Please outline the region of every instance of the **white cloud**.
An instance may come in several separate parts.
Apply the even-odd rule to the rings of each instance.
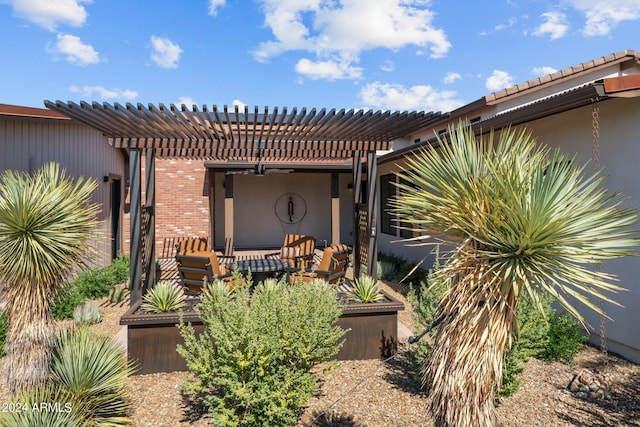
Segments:
[[[494,70],[491,76],[487,79],[485,84],[488,90],[494,92],[514,85],[513,79],[507,72],[499,70]]]
[[[360,98],[367,106],[391,110],[413,110],[442,111],[447,112],[455,109],[465,104],[461,100],[455,99],[456,92],[452,91],[438,91],[427,85],[417,85],[408,88],[399,84],[391,84],[376,82],[367,85],[362,88],[359,94]]]
[[[386,72],[390,72],[394,71],[395,67],[394,61],[388,60],[384,62],[380,67],[381,70]]]
[[[178,62],[183,51],[178,44],[173,43],[167,38],[151,36],[151,41],[153,52],[151,55],[151,59],[159,66],[163,68],[177,68]]]
[[[88,14],[82,4],[85,3],[89,4],[92,0],[8,0],[17,16],[34,23],[50,31],[55,31],[58,26],[64,24],[76,27],[82,26],[85,22]]]
[[[225,5],[226,1],[227,0],[209,0],[209,15],[214,16],[217,14],[217,10]]]
[[[57,40],[54,47],[48,47],[48,51],[54,54],[60,54],[65,56],[68,62],[84,66],[99,63],[100,59],[98,52],[90,45],[82,43],[79,37],[67,34],[58,34],[56,38]]]
[[[112,90],[107,89],[102,86],[87,86],[81,87],[75,86],[71,86],[70,89],[71,92],[80,94],[83,98],[91,98],[96,94],[102,99],[108,100],[117,99],[125,100],[129,101],[134,99],[138,96],[137,92],[129,90],[111,89]]]
[[[552,67],[547,66],[543,66],[541,67],[535,67],[532,69],[532,73],[538,77],[550,74],[552,74],[558,71],[558,70]]]
[[[607,35],[619,22],[627,20],[636,20],[640,19],[640,0],[566,0],[567,3],[584,14],[586,21],[583,30],[583,34],[587,36],[594,36]]]
[[[458,80],[462,79],[462,77],[459,73],[453,72],[448,72],[445,76],[443,82],[446,84],[451,84]]]
[[[194,104],[198,104],[190,97],[179,97],[178,101],[176,105],[180,107],[183,103],[190,111]]]
[[[240,109],[244,109],[244,108],[247,104],[239,100],[235,99],[232,101],[232,105],[235,106],[237,105],[239,108]]]
[[[568,26],[566,22],[566,17],[563,13],[557,12],[547,12],[540,15],[546,21],[538,27],[533,33],[533,35],[543,37],[549,35],[551,40],[555,40],[563,37],[566,33],[568,29]]]
[[[352,0],[339,3],[322,0],[261,0],[265,18],[265,25],[270,28],[273,34],[273,39],[260,44],[253,53],[256,60],[263,62],[283,53],[291,51],[303,51],[312,53],[317,57],[310,62],[319,63],[327,61],[345,63],[349,61],[358,63],[360,52],[380,48],[395,50],[412,45],[420,50],[429,49],[432,59],[444,56],[451,46],[443,30],[433,27],[434,14],[426,8],[424,0],[388,0],[384,2],[372,2],[368,0]],[[354,79],[359,77],[360,73],[352,73]]]
[[[349,61],[334,61],[330,60],[324,61],[312,61],[306,58],[302,58],[295,66],[296,72],[312,80],[325,79],[331,81],[341,79],[357,79],[362,77],[362,68],[351,66]]]

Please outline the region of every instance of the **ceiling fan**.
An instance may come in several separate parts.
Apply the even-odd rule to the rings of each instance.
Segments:
[[[235,175],[233,174],[247,175],[252,174],[256,176],[263,176],[269,174],[280,174],[293,172],[293,169],[270,168],[266,168],[265,164],[259,163],[252,168],[232,170],[226,172],[227,175]]]

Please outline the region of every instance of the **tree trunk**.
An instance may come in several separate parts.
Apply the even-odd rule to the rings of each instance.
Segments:
[[[505,352],[511,344],[511,336],[516,323],[516,307],[517,301],[511,289],[505,297],[500,294],[501,282],[497,277],[483,274],[488,266],[471,259],[465,266],[456,265],[458,273],[440,303],[439,310],[446,316],[440,327],[432,352],[422,365],[423,382],[429,389],[429,403],[436,427],[459,427],[476,426],[491,427],[500,425],[494,403],[495,392],[502,380],[502,365]]]
[[[6,381],[9,392],[14,396],[27,388],[44,384],[48,377],[51,353],[51,349],[55,340],[55,328],[50,309],[50,295],[44,287],[31,286],[27,284],[20,285],[12,284],[4,288],[7,305],[6,307],[9,318],[9,323],[5,345],[6,357],[5,366],[9,367],[6,371]]]

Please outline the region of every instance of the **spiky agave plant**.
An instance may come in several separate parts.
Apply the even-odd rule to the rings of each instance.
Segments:
[[[352,288],[347,295],[350,300],[365,303],[373,303],[382,300],[384,297],[380,290],[376,279],[366,275],[362,275],[362,276],[354,280]]]
[[[620,290],[613,282],[615,277],[588,265],[632,254],[632,247],[638,244],[637,234],[628,227],[637,222],[637,210],[621,208],[619,198],[603,189],[603,178],[599,173],[587,174],[576,157],[569,157],[535,142],[529,131],[508,129],[477,140],[471,127],[462,123],[456,127],[451,127],[447,139],[440,139],[438,147],[427,148],[409,159],[400,174],[407,184],[399,184],[401,195],[392,203],[395,214],[423,237],[434,235],[457,247],[437,274],[449,280],[450,285],[438,306],[438,315],[444,315],[433,350],[422,366],[423,383],[430,388],[430,406],[437,426],[492,426],[498,424],[494,403],[494,393],[501,381],[502,361],[516,327],[516,309],[520,298],[529,298],[541,311],[540,294],[550,294],[570,313],[583,322],[584,318],[565,296],[569,295],[597,312],[601,311],[590,297],[613,302],[602,292]]]
[[[74,181],[57,164],[51,163],[31,175],[6,170],[0,177],[0,282],[5,283],[4,296],[10,321],[5,348],[7,353],[7,383],[9,391],[13,394],[27,387],[43,384],[47,377],[51,346],[56,338],[51,311],[52,298],[64,283],[64,278],[75,265],[82,265],[92,250],[86,242],[94,235],[97,219],[98,206],[89,202],[97,184],[92,180],[79,179]]]
[[[184,290],[178,285],[169,281],[161,281],[143,297],[142,308],[150,313],[162,313],[166,312],[177,311],[185,307],[186,305]]]

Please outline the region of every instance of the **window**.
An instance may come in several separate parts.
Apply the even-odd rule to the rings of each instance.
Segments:
[[[409,238],[414,237],[414,232],[410,230],[405,229],[411,225],[407,222],[401,221],[400,223],[399,221],[400,231],[400,237],[405,238]],[[401,183],[408,186],[412,188],[416,188],[416,185],[402,178]]]
[[[396,192],[396,188],[394,184],[396,182],[396,178],[395,174],[386,174],[380,176],[380,192],[381,198],[380,205],[381,209],[380,216],[380,232],[392,235],[396,235],[396,231],[393,226],[392,215],[389,211],[390,207],[390,202],[393,197],[395,197]]]

